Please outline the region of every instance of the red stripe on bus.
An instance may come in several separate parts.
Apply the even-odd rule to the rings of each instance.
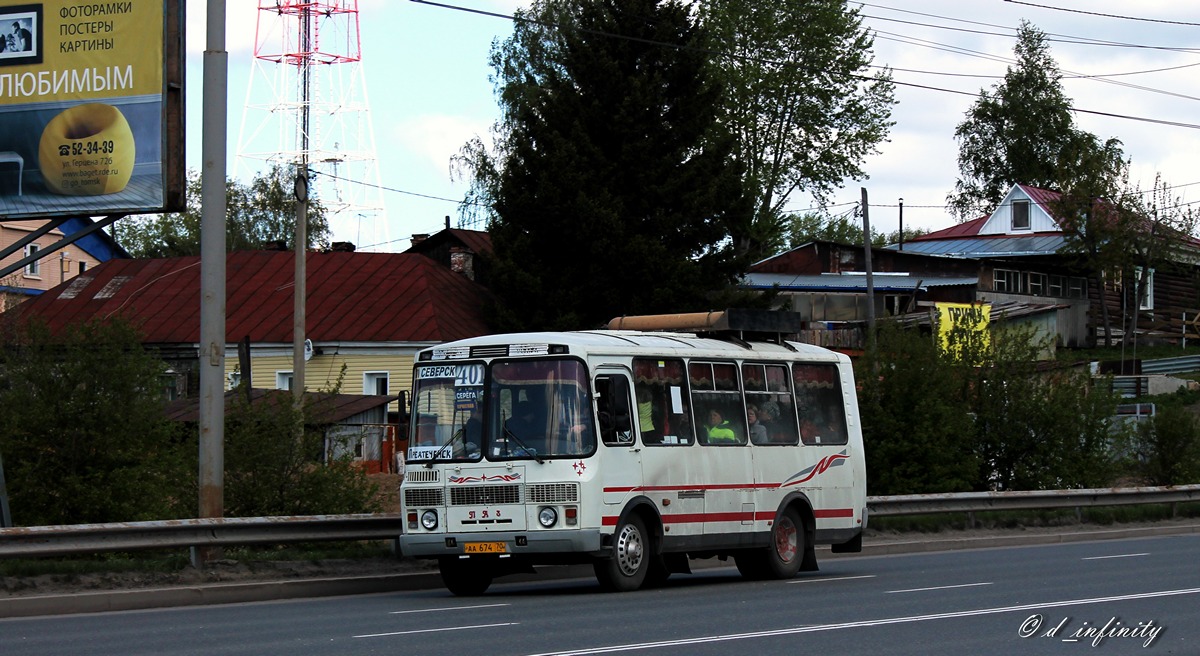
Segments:
[[[602,489],[604,493],[648,492],[703,490],[726,490],[749,489],[778,489],[782,485],[778,483],[747,483],[742,484],[698,485],[649,486],[617,487],[608,487]]]
[[[744,521],[744,520],[767,521],[774,520],[775,512],[771,511],[750,512],[666,514],[661,515],[664,524],[687,524]],[[841,509],[826,509],[813,511],[815,518],[850,518],[854,516],[853,509],[843,508]],[[608,526],[616,526],[619,516],[603,516],[601,525]]]

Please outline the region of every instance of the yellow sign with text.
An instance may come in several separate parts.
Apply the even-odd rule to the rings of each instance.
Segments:
[[[985,304],[936,303],[938,344],[942,351],[951,355],[954,359],[967,361],[972,364],[976,364],[990,348],[990,335],[989,330],[991,305]]]

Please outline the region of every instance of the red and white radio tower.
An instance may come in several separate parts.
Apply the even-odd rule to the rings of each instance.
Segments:
[[[325,207],[334,241],[348,241],[367,251],[388,242],[375,145],[363,75],[358,0],[259,0],[253,71],[249,82],[239,139],[237,173],[252,175],[273,164],[293,171],[296,166],[306,167],[314,173],[309,192]],[[265,84],[266,91],[254,88]]]

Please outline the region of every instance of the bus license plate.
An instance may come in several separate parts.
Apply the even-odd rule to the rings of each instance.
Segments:
[[[507,553],[507,546],[505,542],[469,542],[463,544],[465,554],[474,554]]]

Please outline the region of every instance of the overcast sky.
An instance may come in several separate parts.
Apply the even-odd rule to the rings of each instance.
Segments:
[[[997,84],[1012,61],[1016,28],[1023,17],[1050,35],[1052,53],[1064,74],[1064,87],[1075,108],[1077,125],[1103,139],[1118,137],[1131,160],[1134,178],[1148,188],[1158,172],[1186,202],[1200,200],[1200,164],[1200,3],[1151,0],[1133,3],[1104,0],[1049,0],[1027,3],[998,0],[877,0],[861,4],[866,25],[875,32],[875,63],[893,68],[897,99],[889,141],[864,163],[868,181],[847,180],[831,202],[830,213],[847,212],[867,188],[873,228],[885,232],[897,229],[899,199],[904,198],[904,225],[934,230],[954,223],[943,205],[957,178],[955,130],[980,90]],[[449,160],[471,136],[485,136],[498,115],[487,60],[493,40],[510,35],[513,24],[508,19],[404,0],[359,0],[364,84],[369,101],[386,222],[369,237],[340,228],[334,239],[354,241],[373,250],[405,250],[413,233],[432,233],[442,228],[446,214],[458,225],[457,204],[467,185],[451,178]],[[229,53],[229,173],[245,175],[236,160],[244,113],[249,125],[254,113],[245,111],[251,89],[260,103],[277,93],[257,80],[251,85],[256,25],[274,19],[260,13],[254,0],[228,0],[227,45]],[[201,88],[206,2],[188,2],[188,167],[200,169]],[[529,3],[521,0],[448,0],[445,4],[503,15]],[[791,210],[811,208],[811,198],[794,197]]]

